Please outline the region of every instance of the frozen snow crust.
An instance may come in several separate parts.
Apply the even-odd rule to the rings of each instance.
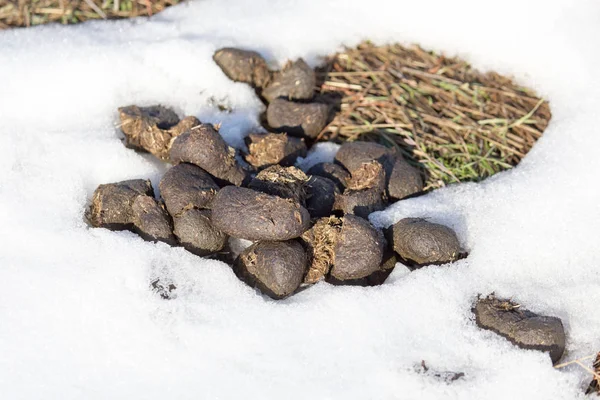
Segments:
[[[88,23],[73,27],[48,27],[0,32],[0,73],[4,78],[0,99],[2,154],[0,164],[0,394],[3,399],[196,399],[200,398],[437,399],[578,399],[590,377],[578,368],[555,370],[546,354],[519,349],[493,333],[476,328],[470,309],[477,294],[495,291],[501,297],[512,297],[533,311],[562,318],[568,334],[566,360],[600,350],[599,267],[596,232],[600,221],[599,192],[596,182],[600,91],[597,70],[600,60],[600,4],[592,0],[482,2],[478,1],[326,1],[215,1],[185,3],[148,20]],[[229,144],[241,147],[243,135],[257,125],[262,105],[248,86],[231,82],[211,60],[213,51],[226,45],[257,50],[275,65],[301,56],[314,66],[320,56],[368,38],[376,42],[399,41],[466,57],[478,68],[491,68],[517,78],[549,99],[554,117],[546,133],[517,169],[476,184],[457,185],[419,198],[399,202],[370,219],[383,227],[405,217],[426,217],[454,228],[471,256],[448,267],[428,267],[409,274],[399,267],[382,287],[333,287],[323,283],[281,302],[272,301],[246,286],[221,262],[202,260],[180,248],[146,242],[130,233],[88,228],[81,215],[97,183],[151,177],[155,188],[166,166],[123,147],[115,124],[117,107],[129,104],[149,105],[160,102],[204,122],[223,123],[221,130]],[[169,274],[178,284],[178,299],[166,302],[147,289],[150,281],[159,274]],[[417,370],[422,359],[432,370],[465,372],[465,377],[450,384]],[[219,111],[215,104],[223,101],[235,110],[231,115]]]

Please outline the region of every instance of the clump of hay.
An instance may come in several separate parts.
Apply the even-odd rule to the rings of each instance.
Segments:
[[[466,181],[477,181],[517,165],[539,138],[551,119],[551,114],[548,102],[538,97],[530,90],[514,83],[511,79],[493,72],[481,73],[459,58],[450,58],[426,51],[417,46],[405,47],[398,44],[379,46],[366,42],[353,49],[347,49],[328,58],[323,66],[318,69],[318,89],[323,100],[334,102],[339,109],[334,118],[320,134],[318,140],[350,141],[367,140],[398,148],[412,164],[420,167],[426,178],[426,189],[432,189],[451,183]]]

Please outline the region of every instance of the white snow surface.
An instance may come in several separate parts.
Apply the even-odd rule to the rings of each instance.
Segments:
[[[511,297],[537,312],[562,318],[568,335],[566,361],[600,351],[600,254],[598,243],[600,208],[598,184],[600,127],[600,4],[595,0],[411,1],[317,0],[205,0],[179,5],[151,18],[114,22],[93,22],[69,27],[49,26],[0,32],[0,149],[0,398],[5,399],[506,399],[578,399],[591,376],[577,365],[555,370],[547,354],[517,348],[495,334],[476,328],[469,308],[478,294],[492,292]],[[316,65],[320,56],[368,38],[378,43],[395,41],[462,56],[481,69],[493,69],[516,78],[550,100],[553,116],[547,131],[519,167],[478,184],[462,184],[392,205],[388,210],[370,216],[374,223],[387,226],[405,216],[422,216],[455,228],[470,257],[449,266],[423,268],[413,273],[398,268],[382,287],[334,287],[323,282],[286,300],[274,302],[241,283],[224,263],[203,260],[179,248],[145,242],[131,233],[88,228],[82,215],[97,184],[149,176],[156,185],[167,166],[125,148],[118,133],[116,108],[122,105],[162,103],[207,122],[220,122],[227,142],[241,147],[243,136],[256,126],[263,107],[250,87],[229,81],[210,58],[214,50],[227,45],[259,50],[274,66],[299,56]],[[155,276],[173,280],[178,285],[177,298],[166,302],[150,292],[149,283]],[[416,370],[423,359],[432,370],[465,372],[465,378],[449,384]],[[229,114],[217,111],[219,101],[235,109]]]

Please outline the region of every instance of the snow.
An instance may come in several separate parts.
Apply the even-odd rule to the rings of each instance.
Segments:
[[[600,90],[597,67],[600,63],[600,4],[593,0],[418,1],[340,0],[277,1],[207,0],[183,4],[147,20],[87,23],[72,27],[49,26],[0,32],[0,76],[4,77],[0,97],[0,244],[0,397],[4,399],[274,399],[578,399],[590,376],[577,365],[556,371],[546,354],[518,349],[496,335],[476,328],[469,309],[478,292],[513,297],[535,311],[562,318],[568,334],[566,361],[600,351],[600,316],[595,307],[600,301],[600,257],[596,234],[600,219],[600,192],[597,186]],[[518,168],[480,183],[455,186],[391,206],[370,218],[382,227],[406,216],[422,216],[454,227],[471,255],[451,266],[426,268],[410,273],[399,267],[381,288],[335,287],[322,283],[284,301],[274,302],[239,282],[226,265],[193,256],[182,249],[145,242],[130,233],[88,228],[81,215],[97,184],[149,176],[155,185],[167,167],[123,147],[115,124],[117,106],[160,103],[173,106],[182,115],[194,115],[207,122],[221,122],[223,135],[230,144],[241,147],[243,136],[257,126],[263,107],[250,88],[228,80],[210,59],[214,50],[227,45],[258,49],[275,66],[300,55],[313,64],[343,44],[354,45],[366,37],[378,43],[401,41],[464,57],[478,67],[512,75],[550,99],[553,119],[545,134]],[[147,289],[156,276],[177,283],[177,299],[164,302]],[[417,371],[423,359],[431,370],[465,372],[465,378],[449,384]],[[233,108],[231,113],[218,111],[217,102]],[[333,148],[318,157],[331,158]]]

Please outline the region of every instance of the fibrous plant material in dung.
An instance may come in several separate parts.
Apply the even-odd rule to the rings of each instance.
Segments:
[[[353,171],[350,177],[346,182],[346,188],[343,194],[336,196],[335,204],[333,208],[347,214],[353,214],[366,219],[371,212],[383,210],[387,204],[387,198],[385,190],[386,175],[383,167],[377,160],[364,163]]]
[[[248,188],[268,194],[291,200],[301,205],[305,205],[306,190],[305,186],[309,180],[308,176],[302,171],[295,167],[283,167],[278,165],[274,165],[263,170],[256,175],[248,184]]]
[[[334,119],[319,135],[320,140],[333,140],[339,142],[362,140],[377,142],[397,149],[415,166],[420,167],[426,177],[424,190],[440,187],[450,183],[480,180],[516,165],[527,153],[546,128],[551,117],[548,102],[538,97],[529,89],[514,83],[511,79],[493,72],[481,73],[459,58],[449,57],[424,50],[417,46],[406,47],[398,44],[379,46],[366,42],[355,48],[349,48],[326,59],[317,74],[319,95],[341,98],[341,104]]]
[[[125,136],[125,143],[127,147],[142,151],[148,152],[165,161],[169,159],[169,153],[171,144],[174,138],[200,124],[199,120],[193,116],[189,116],[180,121],[176,113],[172,110],[163,106],[159,105],[146,107],[130,106],[118,108],[121,122],[120,126]]]
[[[358,279],[366,277],[379,270],[382,262],[385,243],[382,233],[375,228],[365,219],[352,215],[346,215],[341,218],[332,216],[319,219],[313,227],[301,237],[308,248],[311,261],[308,272],[305,278],[305,283],[314,283],[330,275],[337,280],[341,281]]]
[[[306,157],[307,149],[304,139],[300,138],[291,137],[284,133],[277,133],[257,134],[253,133],[248,136],[246,140],[248,147],[248,154],[245,158],[248,163],[254,167],[259,169],[273,165],[290,166],[294,165],[298,157]]]

